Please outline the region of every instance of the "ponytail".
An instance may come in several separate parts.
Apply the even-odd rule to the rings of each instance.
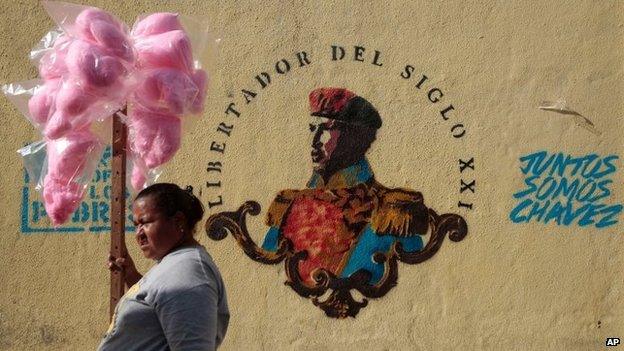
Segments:
[[[188,211],[184,213],[187,219],[188,228],[193,229],[197,223],[201,220],[204,214],[204,209],[203,205],[199,199],[193,194],[193,189],[190,185],[186,187],[185,191],[189,197]]]

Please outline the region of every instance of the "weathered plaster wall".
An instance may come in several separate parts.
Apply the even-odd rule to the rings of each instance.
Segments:
[[[221,195],[225,202],[207,213],[236,209],[244,200],[257,200],[265,210],[278,190],[303,187],[309,176],[307,121],[307,92],[319,86],[344,86],[368,98],[379,110],[385,123],[368,157],[379,180],[387,186],[402,186],[423,192],[426,204],[440,212],[455,212],[465,217],[470,235],[460,243],[445,242],[436,257],[418,266],[399,265],[399,284],[383,298],[373,301],[354,319],[336,320],[325,317],[323,312],[285,286],[283,265],[263,266],[246,257],[231,237],[217,243],[198,233],[220,267],[228,289],[232,320],[223,350],[297,349],[446,350],[458,349],[535,350],[594,350],[604,347],[605,337],[624,336],[622,224],[605,227],[510,222],[509,213],[517,203],[511,195],[525,187],[519,157],[540,150],[577,155],[622,155],[623,80],[623,3],[616,1],[473,1],[384,1],[302,2],[290,1],[109,1],[86,1],[111,12],[130,24],[141,12],[170,11],[209,17],[220,43],[207,110],[185,138],[182,148],[161,179],[195,187],[205,204]],[[108,324],[108,273],[104,267],[110,237],[105,233],[22,233],[24,175],[20,157],[13,151],[39,136],[7,99],[2,98],[0,207],[0,349],[95,349]],[[28,62],[27,52],[53,24],[37,1],[0,1],[0,80],[2,84],[36,77],[36,69]],[[591,119],[601,134],[593,134],[575,124],[570,116],[537,110],[540,101],[563,99],[578,112]],[[296,64],[296,52],[306,51],[313,63],[278,76],[273,65],[282,58]],[[618,160],[608,203],[623,203],[621,164]],[[249,227],[259,242],[266,228],[261,218],[252,218]],[[341,45],[349,51],[344,61],[331,61],[331,45]],[[458,158],[475,158],[475,170],[459,174]],[[140,258],[130,235],[127,242],[141,269],[147,270],[152,263]],[[264,70],[272,75],[272,83],[262,90],[254,77]],[[428,89],[439,87],[445,95],[437,105],[427,99]],[[465,138],[452,138],[450,128],[461,122],[467,129]],[[353,45],[365,46],[365,62],[353,62]],[[221,121],[235,126],[230,138],[215,130]],[[475,192],[460,192],[460,179],[477,182]],[[238,119],[223,113],[231,101],[242,111]],[[239,90],[248,88],[259,94],[247,105]],[[209,162],[222,161],[221,174],[205,172]],[[438,112],[452,102],[455,109],[446,122]],[[406,64],[415,67],[412,79],[400,78]],[[211,142],[226,143],[225,153],[210,151]],[[374,50],[381,51],[383,66],[372,65]],[[423,73],[430,78],[421,90],[414,87]],[[472,210],[457,207],[458,200],[475,204]],[[206,187],[206,182],[220,181],[222,187]]]

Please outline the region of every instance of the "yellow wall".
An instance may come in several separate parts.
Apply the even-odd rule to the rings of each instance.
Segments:
[[[445,242],[436,257],[420,265],[399,265],[399,285],[381,299],[371,301],[355,319],[336,320],[325,317],[323,312],[285,286],[283,265],[263,266],[246,257],[231,237],[214,243],[199,229],[198,236],[214,257],[227,285],[232,319],[223,350],[264,349],[479,350],[595,350],[604,347],[605,337],[624,335],[622,224],[605,227],[510,222],[509,213],[518,202],[511,195],[523,188],[519,157],[542,150],[579,156],[594,153],[604,156],[622,153],[624,3],[617,1],[363,1],[309,2],[287,1],[86,1],[109,11],[131,24],[140,13],[175,11],[209,18],[219,45],[206,112],[186,135],[182,148],[161,179],[195,187],[205,204],[221,195],[225,203],[207,213],[234,209],[247,200],[257,200],[265,210],[279,189],[303,188],[310,172],[307,130],[307,93],[320,86],[344,86],[367,98],[377,107],[385,123],[368,156],[379,180],[387,186],[402,186],[423,192],[426,204],[439,211],[461,214],[469,224],[469,236],[460,243]],[[1,153],[0,210],[0,349],[82,350],[95,348],[106,329],[108,316],[108,273],[104,266],[109,244],[108,233],[23,233],[21,216],[24,179],[21,158],[13,151],[39,136],[7,99],[0,98],[2,121],[0,132]],[[30,48],[54,25],[37,1],[0,1],[0,84],[35,78],[37,70],[27,61]],[[541,100],[560,100],[592,121],[600,136],[576,125],[572,116],[538,110]],[[342,45],[352,53],[354,44],[365,47],[365,62],[331,61],[331,45]],[[306,51],[313,62],[279,77],[273,67],[282,58],[296,64],[296,52]],[[618,160],[608,204],[624,203],[622,165]],[[427,89],[416,89],[417,80],[400,78],[405,64],[415,66],[414,76],[428,75]],[[249,227],[258,242],[266,229],[261,218],[250,218]],[[457,159],[475,157],[475,170],[460,175]],[[141,270],[146,271],[152,263],[140,258],[130,235],[127,243]],[[274,80],[266,89],[260,89],[253,77],[266,70]],[[446,94],[437,105],[427,101],[427,90],[437,86]],[[461,139],[452,138],[449,128],[463,122],[468,134]],[[476,193],[460,192],[460,179],[476,181]],[[223,114],[229,102],[235,102],[242,113],[239,119]],[[205,172],[209,162],[220,161],[224,164],[221,176]],[[235,126],[230,138],[215,130],[221,121]],[[251,89],[259,94],[251,103],[246,104],[239,90]],[[441,120],[439,111],[451,103],[455,108],[448,121]],[[209,150],[212,141],[227,143],[224,155]],[[375,49],[382,53],[383,67],[371,64]],[[458,200],[475,204],[472,210],[457,207]],[[220,180],[223,186],[206,188],[206,182]]]

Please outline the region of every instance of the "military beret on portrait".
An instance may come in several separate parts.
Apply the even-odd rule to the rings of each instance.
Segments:
[[[311,115],[332,119],[355,125],[378,129],[382,126],[382,121],[378,111],[374,108],[372,104],[365,99],[346,89],[326,87],[313,90],[309,95],[310,109]]]

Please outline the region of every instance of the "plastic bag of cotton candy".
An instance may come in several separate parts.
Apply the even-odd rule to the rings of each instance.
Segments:
[[[182,17],[174,13],[156,13],[139,18],[133,27],[131,35],[136,53],[136,63],[139,73],[137,87],[128,100],[129,106],[128,124],[129,128],[129,144],[132,152],[131,183],[134,190],[139,190],[155,179],[154,175],[159,173],[158,168],[172,158],[181,146],[182,121],[188,121],[190,116],[202,114],[207,87],[208,76],[198,59],[205,50],[208,35],[191,19]]]
[[[127,97],[134,84],[132,75],[135,70],[135,56],[126,25],[110,14],[97,8],[54,2],[44,2],[44,7],[59,27],[46,34],[30,54],[31,60],[38,69],[40,79],[3,86],[3,91],[42,134],[45,140],[18,150],[23,157],[31,176],[37,183],[37,188],[42,191],[45,208],[54,226],[58,226],[66,221],[80,204],[86,188],[102,155],[104,139],[93,131],[92,122],[103,121],[126,104]],[[41,145],[45,145],[45,156],[41,158]]]
[[[105,144],[101,137],[86,128],[85,130],[70,131],[59,138],[51,140],[43,140],[21,148],[17,151],[23,158],[25,167],[31,179],[35,182],[37,190],[42,191],[46,212],[55,226],[65,223],[79,205],[82,199],[86,187],[93,175],[101,156]]]
[[[19,150],[29,173],[34,172],[44,199],[46,210],[54,226],[64,223],[78,206],[100,158],[106,138],[103,133],[94,132],[94,122],[103,121],[125,106],[129,107],[125,120],[129,129],[129,172],[127,182],[137,191],[154,181],[161,171],[159,167],[171,159],[181,145],[182,120],[190,120],[187,116],[201,114],[203,107],[208,78],[192,49],[204,53],[214,48],[204,25],[191,19],[182,20],[176,13],[157,13],[139,18],[130,32],[120,20],[100,9],[58,2],[44,2],[45,9],[59,27],[45,35],[31,53],[31,60],[39,68],[39,79],[4,86],[3,91],[43,135],[44,140]],[[191,31],[184,30],[188,23]]]
[[[95,8],[56,2],[43,2],[45,9],[59,27],[45,35],[38,45],[32,50],[30,56],[32,61],[38,68],[40,79],[39,83],[29,91],[30,96],[27,103],[28,109],[26,116],[42,133],[46,139],[53,140],[61,137],[68,132],[84,128],[93,122],[105,119],[125,105],[127,96],[134,86],[132,75],[135,70],[135,54],[131,42],[127,26],[121,21],[105,11]]]

